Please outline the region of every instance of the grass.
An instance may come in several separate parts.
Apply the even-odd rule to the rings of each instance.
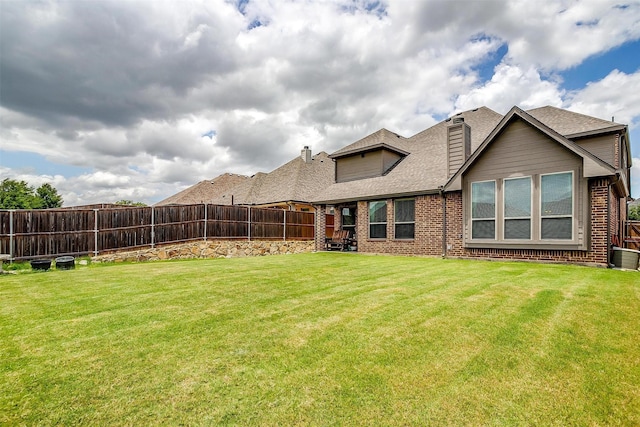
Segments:
[[[259,258],[97,265],[65,271],[0,276],[0,425],[559,425],[640,425],[640,274],[575,266],[450,260],[350,254],[320,253]]]

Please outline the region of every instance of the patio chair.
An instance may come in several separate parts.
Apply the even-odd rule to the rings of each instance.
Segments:
[[[325,249],[329,251],[337,250],[342,251],[347,250],[349,241],[348,234],[348,230],[335,230],[331,238],[325,238]]]

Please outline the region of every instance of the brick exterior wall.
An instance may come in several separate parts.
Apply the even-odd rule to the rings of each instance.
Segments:
[[[387,239],[370,239],[368,230],[369,216],[368,201],[359,201],[357,207],[357,227],[358,251],[372,253],[387,253],[394,254],[442,256],[442,200],[439,195],[415,196],[415,239],[394,239],[394,205],[391,199],[387,200]]]
[[[487,249],[465,248],[463,242],[463,225],[462,192],[451,192],[444,195],[446,206],[446,218],[443,214],[443,198],[440,194],[415,196],[415,238],[410,240],[394,240],[394,217],[393,200],[387,200],[387,239],[369,239],[369,213],[367,201],[359,201],[357,205],[357,229],[358,251],[369,253],[381,253],[432,256],[443,256],[443,227],[446,226],[446,256],[456,258],[501,259],[585,264],[590,265],[607,266],[609,246],[607,228],[609,226],[610,236],[617,235],[620,228],[620,200],[609,188],[609,180],[605,178],[589,180],[590,230],[589,249],[585,251],[571,250],[507,249]],[[317,228],[317,232],[324,237],[324,228]],[[607,218],[608,209],[611,216],[609,222]],[[609,209],[606,207],[609,199]]]
[[[588,251],[567,250],[513,249],[476,249],[464,248],[461,236],[463,223],[462,206],[462,193],[458,192],[451,194],[447,194],[448,203],[447,208],[448,225],[447,230],[447,240],[452,249],[447,251],[447,256],[453,257],[491,259],[500,259],[584,264],[590,265],[607,266],[608,258],[607,225],[607,205],[608,179],[597,179],[589,181],[589,196],[591,209],[590,216],[590,226],[591,232]],[[615,218],[616,212],[614,207],[618,202],[612,193],[610,199],[611,205],[611,216]],[[615,221],[611,221],[611,229],[613,229]]]

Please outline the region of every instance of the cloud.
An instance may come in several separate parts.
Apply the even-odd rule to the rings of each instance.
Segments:
[[[635,129],[640,123],[640,102],[637,94],[640,94],[640,69],[636,72],[630,75],[615,69],[601,80],[588,83],[584,89],[568,94],[566,105],[571,110],[585,114],[606,119],[614,117],[616,122],[628,124]]]
[[[68,116],[102,123],[107,126],[132,124],[143,118],[156,118],[177,113],[171,107],[171,99],[185,95],[211,73],[225,74],[235,68],[236,56],[231,41],[237,34],[237,28],[242,20],[230,4],[222,2],[157,2],[149,3],[103,1],[97,2],[8,2],[3,4],[2,17],[3,58],[2,69],[3,105],[17,111],[34,113],[53,122]],[[157,98],[162,93],[164,101]]]
[[[296,156],[303,145],[331,152],[384,126],[408,137],[457,111],[485,105],[504,114],[513,105],[529,108],[550,104],[601,116],[601,111],[635,127],[640,117],[637,74],[614,72],[578,91],[566,92],[557,73],[640,36],[640,4],[621,6],[612,1],[423,1],[251,1],[198,0],[143,2],[67,2],[54,0],[46,2],[5,2],[0,9],[0,36],[3,57],[0,63],[0,135],[3,150],[38,153],[54,164],[75,165],[92,172],[57,181],[67,194],[66,203],[111,201],[124,198],[151,203],[188,185],[227,172],[251,174],[272,169]],[[7,176],[22,168],[14,166],[0,171]],[[47,175],[34,173],[32,179]]]
[[[564,93],[556,82],[543,79],[538,71],[533,68],[523,69],[517,66],[501,64],[496,67],[493,78],[481,86],[471,89],[468,93],[460,94],[456,101],[456,111],[462,111],[477,107],[479,105],[489,105],[495,110],[504,114],[514,105],[527,109],[545,105],[561,106]]]

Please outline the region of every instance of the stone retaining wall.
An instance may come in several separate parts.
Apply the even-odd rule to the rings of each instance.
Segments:
[[[209,241],[199,241],[141,249],[129,251],[123,251],[100,255],[92,257],[92,262],[117,262],[148,261],[174,259],[215,258],[245,257],[314,252],[314,241],[223,241],[211,240]]]

